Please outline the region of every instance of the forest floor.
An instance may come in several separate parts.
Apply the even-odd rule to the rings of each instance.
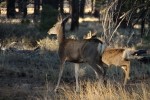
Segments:
[[[144,64],[137,61],[133,61],[130,74],[131,78],[127,84],[125,88],[121,86],[122,83],[123,71],[115,67],[109,69],[107,73],[109,77],[108,82],[108,87],[104,87],[102,84],[99,86],[95,78],[95,74],[87,64],[81,64],[79,72],[80,80],[80,85],[81,89],[80,93],[76,93],[75,90],[74,65],[71,63],[67,63],[64,72],[60,86],[59,92],[55,94],[53,90],[56,84],[58,76],[59,68],[59,59],[57,53],[58,47],[57,40],[51,39],[47,35],[47,37],[40,39],[35,42],[41,47],[35,50],[36,46],[31,46],[29,41],[23,38],[18,40],[17,42],[14,42],[13,39],[16,41],[16,37],[9,38],[4,46],[1,46],[0,59],[0,100],[61,100],[70,100],[74,99],[79,100],[113,100],[111,99],[120,100],[120,99],[127,100],[150,100],[150,69],[149,64]],[[67,37],[73,37],[77,38],[82,39],[84,35],[91,31],[97,31],[99,36],[103,32],[102,25],[99,23],[97,18],[89,17],[83,18],[85,19],[80,19],[80,23],[79,30],[72,32],[67,31]],[[122,46],[123,43],[129,39],[126,29],[118,31],[118,35],[120,32],[125,34],[125,36],[117,35],[114,40],[115,46],[118,47]],[[149,43],[142,45],[139,39],[139,32],[137,29],[135,36],[130,40],[134,41],[129,45],[133,45],[134,48],[138,46],[141,48],[149,48]],[[4,24],[12,24],[12,26],[7,25],[7,29],[11,29],[18,26],[9,21],[1,15],[1,22]],[[32,29],[30,29],[30,34],[38,32]],[[123,37],[124,41],[120,42],[120,37]],[[29,29],[23,26],[23,30],[27,30]],[[66,29],[69,30],[70,26],[67,25]],[[4,47],[8,47],[9,50],[2,50],[7,48]],[[20,22],[17,18],[14,21]],[[13,41],[14,45],[10,45]]]

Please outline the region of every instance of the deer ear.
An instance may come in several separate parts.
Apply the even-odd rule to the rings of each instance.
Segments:
[[[57,20],[60,21],[62,21],[62,17],[61,14],[58,14]]]
[[[65,24],[71,16],[70,14],[69,16],[68,16],[62,20],[62,24]]]
[[[95,31],[91,33],[92,37],[96,37],[97,35],[97,31]]]

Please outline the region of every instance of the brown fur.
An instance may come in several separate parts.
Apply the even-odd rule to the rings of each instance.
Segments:
[[[106,67],[110,67],[112,65],[119,67],[120,67],[124,70],[125,74],[124,85],[127,83],[127,79],[130,79],[129,75],[130,69],[130,60],[125,60],[128,59],[123,57],[123,53],[125,52],[125,49],[120,49],[109,48],[105,49],[105,50],[102,56],[102,61],[108,66]],[[127,51],[126,53],[128,53]]]
[[[81,40],[67,39],[65,38],[64,25],[65,23],[63,22],[67,22],[67,18],[66,18],[62,21],[60,21],[55,24],[56,25],[47,32],[50,34],[57,34],[57,38],[59,43],[59,48],[58,52],[60,60],[60,68],[59,77],[55,90],[56,92],[59,85],[61,79],[64,67],[64,65],[66,61],[76,63],[87,63],[95,70],[99,77],[102,73],[101,69],[99,68],[100,64],[99,61],[101,58],[102,53],[104,49],[104,47],[102,41],[98,42],[91,40],[93,41],[87,40]],[[76,75],[76,83],[79,83],[77,82],[78,77],[77,72],[79,71],[75,71]],[[79,90],[79,86],[77,85],[76,89],[77,91]],[[100,52],[101,54],[99,54]],[[77,67],[76,69],[78,69]],[[101,51],[98,51],[99,50]]]
[[[103,53],[102,56],[102,60],[101,58],[99,62],[104,71],[103,76],[105,80],[104,81],[106,86],[106,73],[108,68],[112,66],[110,65],[113,65],[119,67],[120,67],[124,70],[125,74],[124,82],[123,86],[124,85],[126,84],[128,79],[130,79],[129,75],[130,71],[130,61],[129,57],[130,58],[129,56],[135,51],[133,50],[131,50],[119,48],[106,48]],[[94,37],[92,34],[94,33],[89,32],[91,33],[89,33],[82,38],[86,39],[91,40],[91,41],[96,39],[96,40],[99,40],[95,38],[95,34]]]

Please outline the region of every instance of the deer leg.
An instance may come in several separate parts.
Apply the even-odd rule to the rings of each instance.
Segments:
[[[101,74],[102,76],[102,71],[98,66],[98,65],[93,63],[89,63],[89,64],[93,69],[97,75],[100,82]]]
[[[61,62],[60,68],[59,75],[58,79],[57,84],[54,90],[56,92],[59,86],[62,75],[64,67],[64,63],[65,63],[64,61],[62,64]]]
[[[122,68],[123,69],[125,73],[124,84],[123,85],[125,86],[127,82],[127,80],[131,79],[130,78],[129,76],[130,70],[130,66],[129,65],[126,65],[122,66]]]
[[[99,66],[101,66],[102,69],[103,67],[103,76],[104,84],[106,87],[107,83],[107,78],[106,73],[107,75],[107,69],[108,67],[105,63],[101,62],[100,61]]]
[[[96,71],[94,70],[96,77],[96,79],[99,79],[99,77]]]
[[[103,67],[104,70],[103,77],[105,87],[107,84],[107,76],[106,75],[107,71],[107,67]]]
[[[76,85],[76,92],[79,92],[80,91],[78,79],[78,74],[79,68],[79,64],[75,63],[75,73]]]

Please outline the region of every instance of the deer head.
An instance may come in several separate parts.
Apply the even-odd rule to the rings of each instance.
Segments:
[[[50,35],[51,34],[55,34],[62,33],[62,31],[64,35],[64,31],[65,25],[68,20],[71,16],[71,15],[67,16],[66,18],[62,19],[62,17],[59,17],[57,22],[56,25],[55,23],[53,27],[48,30],[50,31],[46,32]]]
[[[57,23],[50,29],[49,29],[48,33],[49,35],[54,34],[58,35],[57,36],[57,38],[60,45],[65,39],[65,25],[68,20],[71,16],[70,15],[68,16],[62,20],[63,19],[59,19]]]

